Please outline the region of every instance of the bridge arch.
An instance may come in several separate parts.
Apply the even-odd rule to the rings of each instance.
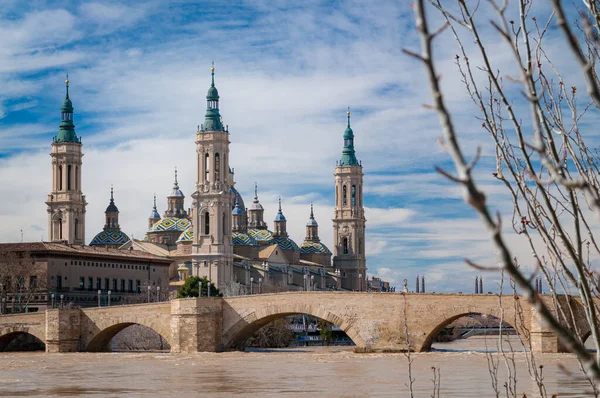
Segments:
[[[506,312],[504,315],[497,309],[467,309],[462,309],[450,314],[446,314],[442,317],[443,321],[438,320],[427,328],[423,340],[419,343],[417,340],[416,351],[420,352],[429,351],[434,340],[441,330],[459,318],[471,315],[485,315],[492,316],[514,328],[524,341],[529,345],[528,338],[527,339],[528,333],[521,325],[515,325],[514,317],[509,321],[505,320],[508,318]]]
[[[0,352],[5,351],[11,342],[12,342],[17,338],[23,336],[32,336],[42,345],[46,348],[45,340],[45,336],[43,336],[37,331],[33,329],[26,327],[13,327],[9,328],[2,328],[0,331]]]
[[[106,351],[111,340],[120,332],[128,327],[135,325],[141,325],[150,329],[158,334],[170,344],[170,336],[159,332],[154,327],[143,324],[145,323],[135,322],[120,322],[122,323],[117,323],[98,331],[85,346],[83,351],[90,352],[97,352]]]
[[[242,317],[223,333],[222,343],[225,349],[240,348],[244,342],[254,335],[258,330],[272,322],[285,317],[298,314],[307,314],[326,321],[338,327],[347,334],[356,346],[362,347],[366,346],[365,341],[354,326],[339,316],[317,305],[301,304],[295,304],[285,305],[269,305],[261,306],[259,310],[253,311]]]

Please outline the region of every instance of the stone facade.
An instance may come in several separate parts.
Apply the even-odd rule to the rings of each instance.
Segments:
[[[169,302],[75,310],[49,310],[44,313],[0,316],[0,346],[20,333],[29,333],[44,341],[48,352],[98,351],[107,349],[108,343],[119,331],[133,324],[140,324],[155,330],[169,342],[172,352],[222,351],[240,346],[260,328],[273,321],[289,315],[304,313],[323,319],[341,328],[354,342],[359,350],[376,351],[428,350],[439,331],[457,318],[474,313],[492,315],[515,327],[534,352],[561,352],[562,348],[556,336],[538,319],[531,306],[519,297],[503,296],[501,308],[497,295],[361,293],[335,292],[279,293],[223,298],[202,298],[180,299]],[[578,316],[577,327],[585,337],[589,334],[584,318]],[[575,313],[581,315],[582,307],[578,299],[572,299]],[[404,324],[406,318],[410,345],[405,339]],[[551,297],[543,297],[551,305]],[[514,311],[520,306],[523,311]]]

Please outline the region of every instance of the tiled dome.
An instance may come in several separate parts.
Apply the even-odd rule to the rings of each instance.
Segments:
[[[181,234],[177,240],[176,243],[187,242],[192,242],[193,240],[193,229],[194,228],[190,227],[183,232]]]
[[[188,219],[184,218],[165,217],[161,220],[157,222],[152,226],[148,232],[171,231],[179,231],[183,232],[191,227],[191,223]]]
[[[130,240],[128,236],[123,232],[119,231],[102,231],[95,236],[92,240],[89,245],[91,246],[98,245],[122,245],[126,243]]]
[[[232,236],[232,241],[233,245],[238,246],[257,246],[259,245],[255,238],[248,234],[242,233],[233,233]]]
[[[323,244],[322,243],[310,242],[304,242],[300,247],[300,251],[301,253],[310,254],[331,254],[330,250]]]
[[[277,238],[273,238],[273,242],[278,244],[281,248],[283,250],[299,250],[299,248],[297,244],[291,239],[287,237],[279,237]]]
[[[273,243],[273,237],[272,232],[269,231],[265,229],[248,229],[248,234],[257,241],[257,243],[265,245],[265,244],[269,244]]]

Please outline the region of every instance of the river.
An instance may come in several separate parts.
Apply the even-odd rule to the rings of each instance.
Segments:
[[[239,396],[270,397],[408,397],[408,361],[404,354],[354,354],[351,347],[310,347],[306,348],[239,352],[187,354],[174,355],[165,353],[84,353],[62,354],[30,353],[0,353],[0,396],[37,397],[53,396],[58,397],[74,396],[145,397],[206,396],[222,397]],[[436,344],[433,352],[412,354],[415,397],[430,397],[433,390],[431,366],[435,366],[441,370],[441,397],[494,397],[488,370],[485,347],[495,345],[493,339],[478,336],[464,340]],[[590,397],[590,387],[580,375],[578,362],[570,354],[538,354],[535,359],[543,366],[544,381],[548,395],[555,394],[559,397]],[[514,357],[518,373],[517,390],[520,394],[527,393],[527,397],[539,397],[536,385],[530,378],[526,366],[526,353],[517,353]],[[501,386],[506,379],[506,369],[501,361],[499,378]],[[576,375],[566,375],[561,367],[572,372]],[[516,337],[511,335],[512,342],[517,346]]]

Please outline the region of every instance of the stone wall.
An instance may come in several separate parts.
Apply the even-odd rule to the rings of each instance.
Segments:
[[[304,313],[323,319],[341,328],[352,339],[359,349],[381,351],[415,350],[420,351],[429,349],[434,338],[440,330],[459,317],[476,313],[492,315],[513,326],[535,352],[561,352],[562,348],[557,339],[539,319],[528,303],[518,297],[489,295],[368,293],[328,292],[288,292],[221,298],[201,298],[179,299],[168,302],[71,310],[55,309],[41,313],[0,316],[0,345],[20,333],[32,334],[44,342],[48,352],[99,351],[106,350],[111,339],[120,331],[133,324],[143,325],[159,333],[170,345],[173,353],[212,352],[239,347],[260,328],[273,321],[289,315]],[[576,322],[576,326],[583,336],[589,335],[579,300],[572,298],[570,302]],[[543,297],[550,305],[550,296]]]

